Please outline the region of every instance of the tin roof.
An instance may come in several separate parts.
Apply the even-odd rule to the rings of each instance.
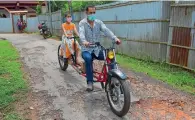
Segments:
[[[0,6],[3,6],[9,9],[10,8],[17,7],[15,6],[22,7],[29,6],[30,7],[34,7],[38,5],[40,3],[36,0],[32,1],[33,0],[22,0],[18,1],[8,0],[6,1],[0,1]],[[45,6],[46,4],[45,0],[44,2],[43,0],[42,6]]]
[[[10,11],[10,13],[28,13],[28,11]]]

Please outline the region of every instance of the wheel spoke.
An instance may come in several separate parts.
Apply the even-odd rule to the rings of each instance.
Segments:
[[[120,101],[118,103],[118,108],[121,109],[122,105]]]
[[[111,99],[112,103],[114,108],[115,106],[115,109],[120,110],[118,111],[122,110],[122,109],[124,105],[124,95],[121,95],[121,88],[120,90],[121,86],[121,85],[119,81],[115,79],[111,82],[111,84],[113,87],[110,91],[109,90]],[[112,96],[113,95],[115,96]]]
[[[122,93],[119,97],[119,100],[124,102],[124,95]]]

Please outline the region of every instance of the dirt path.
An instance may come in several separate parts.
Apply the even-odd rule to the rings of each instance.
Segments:
[[[33,118],[39,120],[55,120],[53,119],[60,120],[64,119],[67,120],[98,120],[102,119],[109,120],[120,119],[112,113],[109,106],[104,92],[100,89],[96,88],[96,92],[90,93],[85,92],[86,84],[85,79],[80,76],[70,67],[68,68],[67,72],[63,72],[60,70],[57,58],[57,48],[60,42],[53,40],[44,40],[41,36],[37,35],[19,34],[20,35],[13,34],[3,35],[1,34],[0,36],[6,38],[12,42],[15,47],[19,50],[23,61],[25,65],[25,70],[29,72],[30,78],[30,85],[32,89],[32,98],[31,96],[33,110],[32,115]],[[129,119],[126,116],[125,119]]]
[[[139,96],[140,100],[132,95],[132,106],[130,111],[127,116],[123,118],[119,118],[111,112],[110,108],[107,101],[104,91],[102,91],[97,87],[94,93],[89,93],[85,92],[86,83],[84,78],[80,77],[70,66],[66,72],[62,72],[59,68],[57,57],[57,48],[60,42],[53,40],[44,40],[42,36],[36,35],[22,34],[16,35],[18,34],[0,34],[0,37],[6,38],[12,42],[20,52],[23,61],[25,65],[25,71],[29,73],[30,79],[29,79],[32,92],[29,96],[29,108],[31,105],[34,109],[31,112],[31,119],[34,120],[91,120],[121,120],[119,119],[128,120],[128,119],[135,120],[143,119],[146,120],[166,120],[191,120],[195,115],[195,106],[194,97],[175,91],[165,85],[165,86],[158,82],[155,82],[146,76],[129,71],[125,71],[129,74],[128,75],[132,77],[131,82],[132,89],[133,93]]]

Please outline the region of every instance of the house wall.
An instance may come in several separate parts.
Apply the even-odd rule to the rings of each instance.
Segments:
[[[3,9],[0,9],[0,14],[5,14],[7,18],[10,18],[10,14],[7,10]]]
[[[0,18],[0,33],[12,33],[13,31],[12,23],[12,19],[10,18]]]

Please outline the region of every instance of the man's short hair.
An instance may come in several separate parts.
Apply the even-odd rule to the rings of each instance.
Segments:
[[[86,5],[86,10],[87,12],[89,8],[95,8],[95,9],[97,8],[93,5],[88,5],[87,7]]]

